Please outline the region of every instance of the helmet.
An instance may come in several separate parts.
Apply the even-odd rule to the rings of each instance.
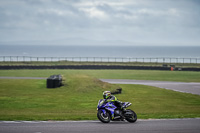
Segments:
[[[106,99],[110,96],[111,96],[111,92],[109,91],[104,91],[103,94],[103,98]]]

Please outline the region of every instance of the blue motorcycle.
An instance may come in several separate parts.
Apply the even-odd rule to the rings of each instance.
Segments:
[[[111,119],[113,121],[118,121],[123,120],[122,117],[126,119],[129,122],[133,123],[137,121],[137,116],[135,112],[130,109],[124,109],[130,106],[132,104],[128,102],[126,102],[122,103],[122,106],[123,110],[118,108],[117,109],[117,105],[116,107],[113,102],[106,102],[106,100],[104,99],[100,99],[98,103],[97,109],[98,113],[97,111],[97,116],[100,121],[104,123],[109,123]]]

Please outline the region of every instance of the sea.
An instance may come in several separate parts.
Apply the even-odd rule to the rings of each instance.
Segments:
[[[200,46],[66,46],[60,45],[62,46],[50,45],[0,45],[0,56],[22,56],[43,57],[111,57],[140,58],[146,58],[153,57],[157,58],[162,57],[185,58],[200,58]]]
[[[200,58],[200,46],[73,46],[65,45],[67,46],[61,45],[0,45],[0,57],[7,56],[16,56],[37,57],[104,57],[123,58]],[[198,62],[200,62],[200,59],[198,59]]]

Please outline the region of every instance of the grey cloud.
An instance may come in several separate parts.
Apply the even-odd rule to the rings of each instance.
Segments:
[[[141,42],[163,42],[161,41],[170,42],[177,42],[186,41],[190,42],[192,40],[199,42],[200,40],[198,37],[200,33],[200,15],[199,2],[196,0],[189,1],[185,0],[180,1],[176,0],[166,0],[162,1],[152,0],[143,0],[139,1],[135,0],[125,0],[121,1],[111,0],[107,1],[107,0],[96,1],[92,0],[12,0],[6,1],[0,0],[0,39],[4,41],[13,40],[24,40],[22,39],[31,40],[44,40],[49,38],[53,39],[78,38],[100,40],[122,40],[132,42],[138,41]]]

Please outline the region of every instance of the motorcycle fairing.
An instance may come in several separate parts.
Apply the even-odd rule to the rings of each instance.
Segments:
[[[114,118],[114,111],[117,107],[113,104],[115,103],[110,102],[112,103],[108,103],[105,105],[105,109],[110,111],[112,118],[113,120]]]
[[[101,109],[105,116],[106,114],[106,110],[110,111],[112,119],[114,119],[114,110],[118,107],[115,106],[113,102],[109,102],[105,104],[103,104],[105,100],[104,99],[100,99],[102,100],[99,100],[97,108],[97,110]]]

